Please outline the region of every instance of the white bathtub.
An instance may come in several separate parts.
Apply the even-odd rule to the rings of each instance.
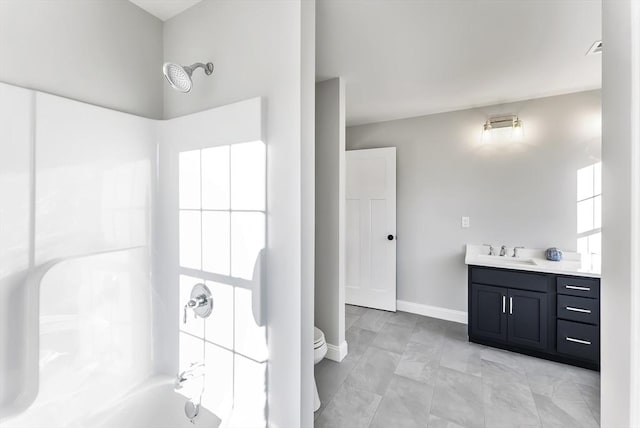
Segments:
[[[108,404],[97,402],[91,407],[87,406],[92,400],[87,396],[67,397],[64,401],[30,408],[25,412],[13,418],[0,422],[1,428],[190,428],[195,427],[218,428],[221,421],[216,415],[201,407],[200,412],[193,425],[185,416],[184,409],[186,398],[174,391],[173,378],[166,376],[153,376],[125,395]]]
[[[185,428],[196,427],[217,428],[221,421],[216,415],[201,407],[200,412],[193,425],[184,414],[185,397],[175,392],[173,386],[173,378],[159,376],[151,378],[146,382],[126,396],[113,406],[101,412],[82,422],[79,426],[89,428]]]

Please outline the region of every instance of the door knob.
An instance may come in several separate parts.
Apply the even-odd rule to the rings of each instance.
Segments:
[[[388,241],[389,240],[390,241],[394,240],[394,236],[390,234],[387,236]]]

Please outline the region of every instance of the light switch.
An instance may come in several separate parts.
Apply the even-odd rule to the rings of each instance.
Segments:
[[[469,228],[470,226],[470,217],[466,216],[462,216],[464,217],[461,217],[461,227],[464,228]]]

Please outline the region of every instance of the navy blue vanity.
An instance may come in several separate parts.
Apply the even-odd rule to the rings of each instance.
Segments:
[[[595,370],[600,369],[600,279],[596,277],[575,276],[557,273],[537,272],[469,264],[468,269],[468,335],[471,342],[499,348]]]

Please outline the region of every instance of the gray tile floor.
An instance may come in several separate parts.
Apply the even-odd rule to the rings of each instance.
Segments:
[[[322,406],[315,416],[315,427],[347,428],[370,427],[488,428],[543,427],[599,427],[599,373],[471,343],[467,340],[466,325],[401,312],[393,313],[347,305],[346,310],[346,338],[349,349],[348,355],[340,364],[326,359],[314,367]]]

